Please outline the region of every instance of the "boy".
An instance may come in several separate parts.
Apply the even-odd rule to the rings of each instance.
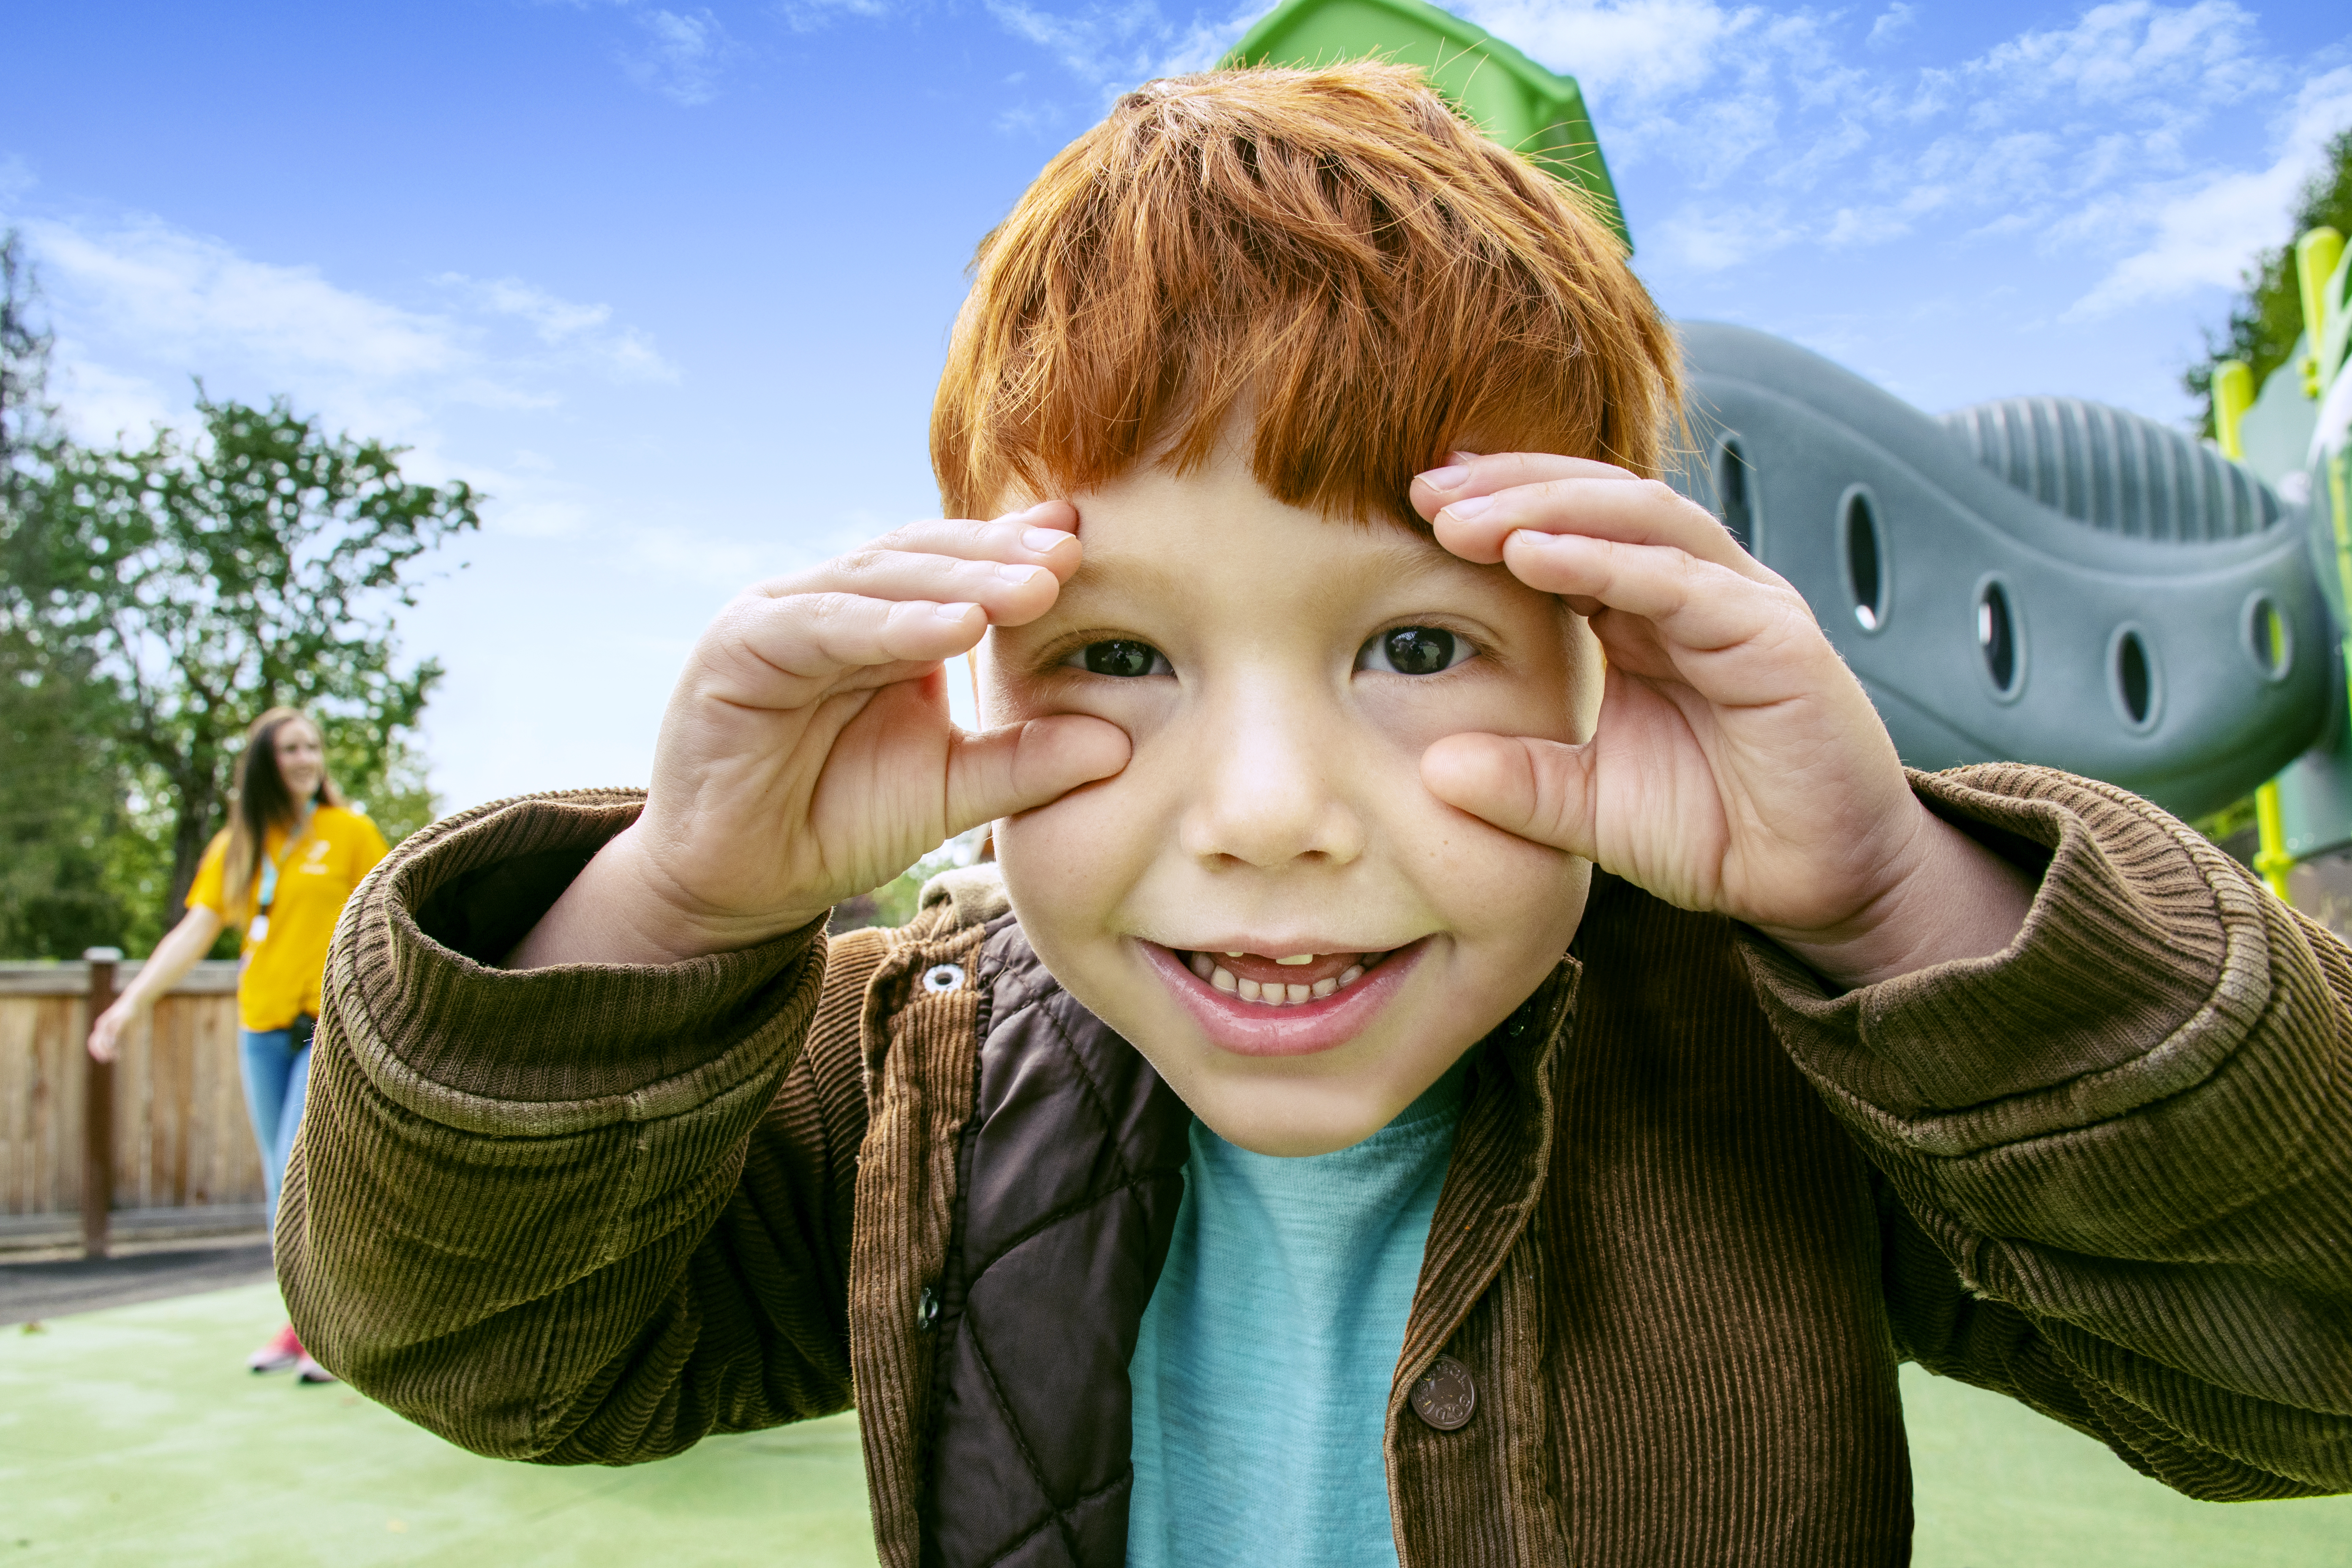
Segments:
[[[1796,595],[1653,479],[1676,393],[1672,340],[1602,229],[1561,189],[1476,136],[1406,70],[1364,65],[1156,83],[1060,156],[983,248],[934,416],[934,458],[950,515],[740,598],[706,632],[665,715],[651,791],[534,797],[468,812],[404,844],[355,902],[337,942],[309,1119],[278,1231],[282,1277],[305,1342],[353,1384],[477,1451],[559,1463],[647,1459],[739,1428],[859,1406],[880,1553],[887,1563],[1895,1563],[1908,1553],[1909,1488],[1895,1373],[1903,1357],[2018,1396],[2196,1496],[2286,1497],[2352,1487],[2346,1011],[2352,957],[2179,823],[2114,788],[2015,765],[1911,778]],[[909,929],[823,937],[825,909],[990,819],[1002,868],[943,878]],[[975,648],[985,733],[948,725],[940,660]]]

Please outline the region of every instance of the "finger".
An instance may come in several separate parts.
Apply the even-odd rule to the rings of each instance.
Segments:
[[[1442,738],[1424,751],[1420,765],[1424,784],[1440,799],[1510,834],[1591,859],[1598,858],[1590,809],[1590,749],[1540,739],[1469,732]]]
[[[1760,581],[1774,575],[1744,551],[1713,515],[1666,486],[1591,460],[1512,453],[1460,463],[1416,478],[1413,489],[1415,505],[1429,516],[1439,542],[1457,555],[1484,565],[1500,560],[1503,541],[1518,529],[1581,533],[1631,543],[1670,544]]]
[[[1039,719],[953,740],[949,760],[947,812],[950,835],[987,821],[1045,805],[1082,784],[1116,774],[1124,768],[1132,751],[1129,736],[1116,725],[1089,716],[1066,714]]]
[[[928,520],[908,524],[880,538],[866,548],[1045,566],[1066,580],[1076,569],[1080,556],[1075,509],[1065,500],[1042,504],[988,521],[963,520]]]
[[[1717,563],[1702,561],[1679,549],[1522,531],[1509,537],[1503,560],[1515,577],[1540,591],[1558,595],[1588,617],[1608,608],[1649,621],[1671,645],[1694,652],[1713,652],[1780,640],[1807,630],[1823,643],[1801,598],[1777,580],[1759,584]]]
[[[763,586],[761,591],[783,600],[809,595],[845,595],[882,601],[927,601],[938,604],[978,604],[994,625],[1019,626],[1034,619],[1050,608],[1060,590],[1061,579],[1050,566],[872,548],[838,557],[803,574]],[[1069,566],[1075,571],[1076,552],[1074,542]]]
[[[774,598],[748,595],[727,608],[704,636],[704,657],[713,668],[751,676],[781,675],[804,680],[827,680],[849,668],[898,664],[929,665],[969,651],[986,631],[987,616],[977,604],[911,600],[891,601],[836,593]]]
[[[1454,500],[1528,484],[1571,478],[1633,479],[1638,478],[1628,469],[1596,459],[1542,453],[1475,454],[1457,451],[1443,465],[1417,475],[1410,487],[1412,502],[1425,519],[1433,519],[1436,510]]]

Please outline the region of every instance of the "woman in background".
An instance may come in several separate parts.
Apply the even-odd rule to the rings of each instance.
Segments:
[[[243,929],[238,988],[241,1068],[246,1098],[265,1173],[267,1212],[274,1221],[283,1176],[301,1117],[326,954],[341,907],[364,876],[386,854],[386,844],[372,821],[347,809],[325,771],[320,731],[301,711],[280,706],[253,722],[236,766],[229,826],[213,839],[198,866],[182,920],[163,939],[122,994],[94,1023],[88,1047],[99,1060],[113,1061],[123,1028],[181,980],[230,923]],[[297,1368],[303,1383],[331,1383],[332,1375],[308,1355],[288,1324],[247,1360],[255,1373]]]

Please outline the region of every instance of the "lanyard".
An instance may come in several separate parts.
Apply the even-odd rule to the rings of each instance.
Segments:
[[[264,855],[257,901],[257,911],[249,930],[250,940],[257,944],[267,937],[269,922],[269,912],[274,901],[281,865],[289,862],[307,834],[315,803],[306,803],[289,832],[280,856],[275,859]]]

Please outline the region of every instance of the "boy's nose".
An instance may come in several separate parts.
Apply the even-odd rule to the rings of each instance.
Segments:
[[[1296,705],[1258,704],[1255,712],[1209,714],[1196,736],[1197,772],[1180,824],[1180,845],[1197,859],[1274,869],[1306,858],[1337,865],[1351,862],[1363,853],[1366,834],[1362,817],[1331,784],[1345,763],[1329,738],[1296,721]]]

